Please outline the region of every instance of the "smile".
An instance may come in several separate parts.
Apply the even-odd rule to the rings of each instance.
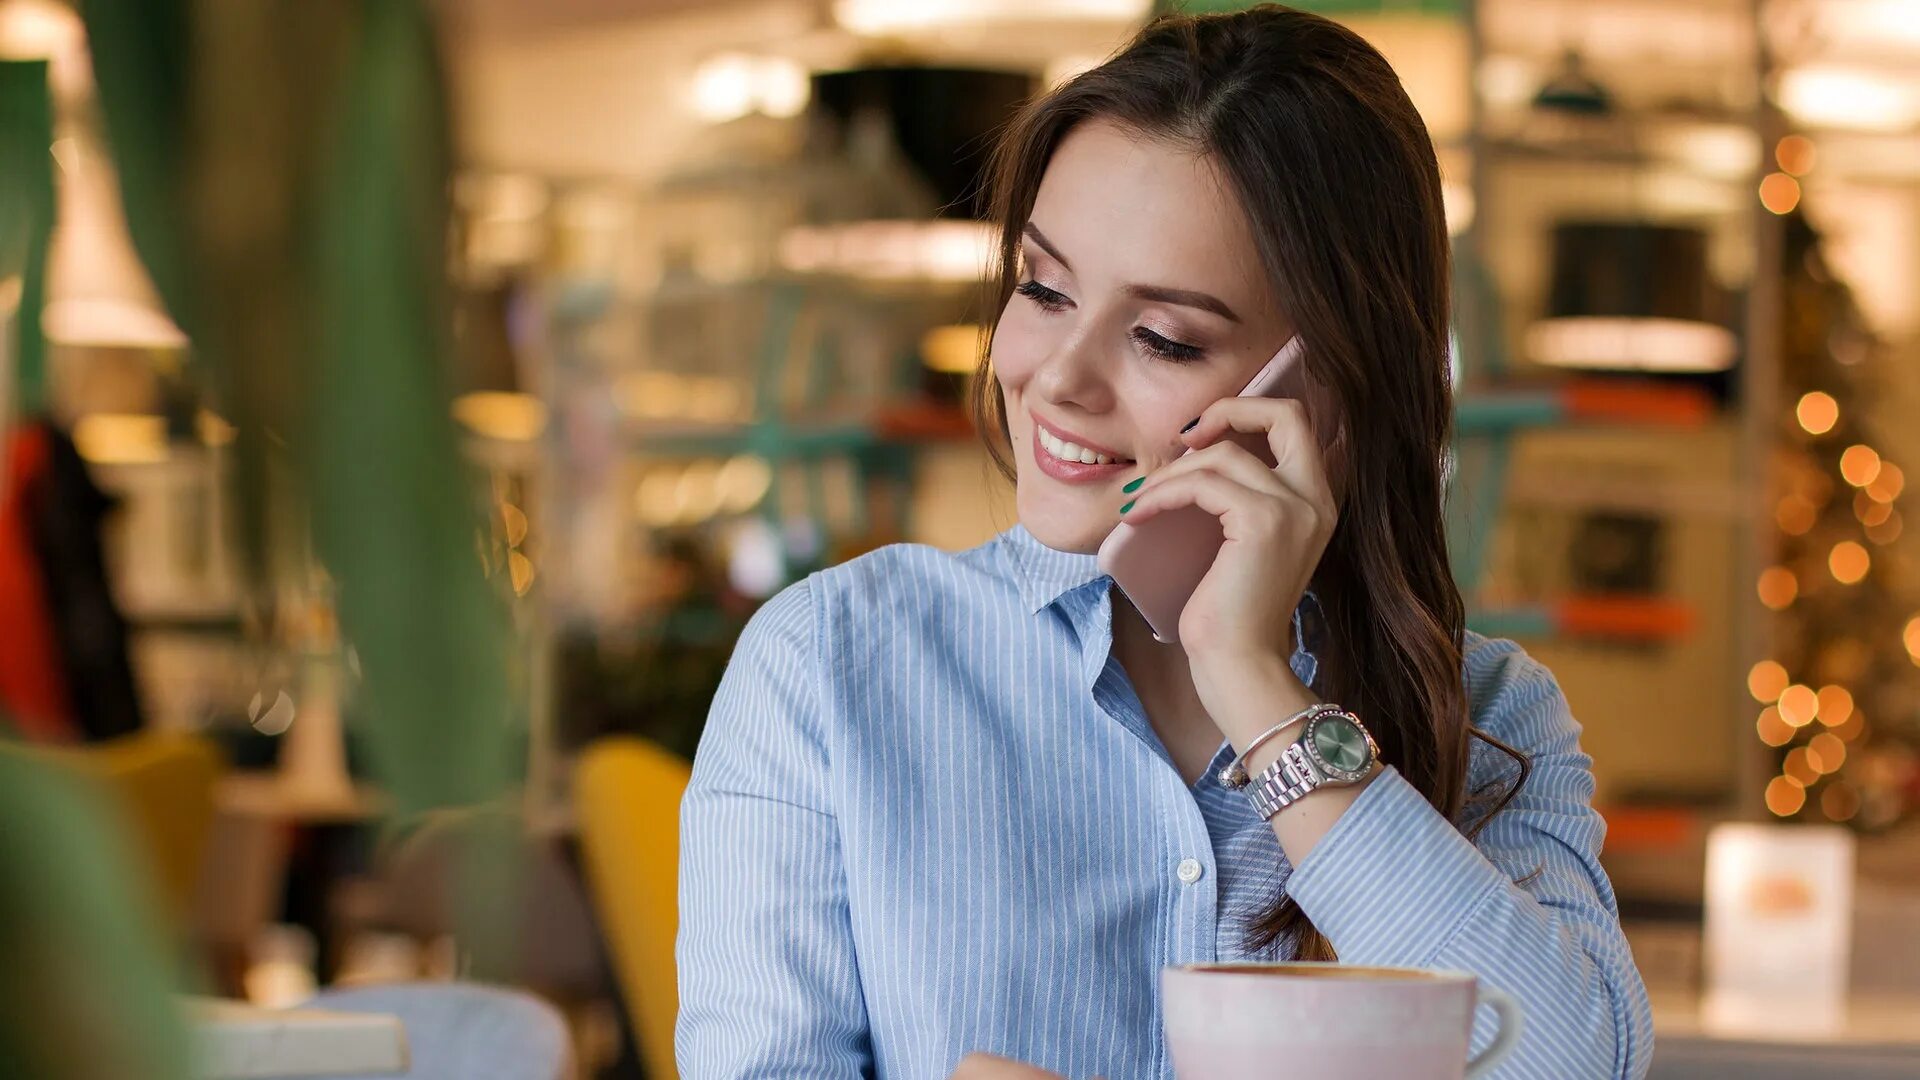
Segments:
[[[1050,477],[1069,482],[1083,482],[1104,479],[1134,465],[1133,461],[1107,451],[1086,446],[1052,430],[1034,416],[1034,447],[1036,464]]]

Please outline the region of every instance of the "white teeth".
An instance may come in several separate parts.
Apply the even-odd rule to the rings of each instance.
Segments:
[[[1073,443],[1059,439],[1043,428],[1036,427],[1037,436],[1041,444],[1051,455],[1062,460],[1101,465],[1114,463],[1117,459],[1107,455],[1099,454]]]

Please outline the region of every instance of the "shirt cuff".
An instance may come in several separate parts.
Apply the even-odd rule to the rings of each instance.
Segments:
[[[1508,879],[1395,769],[1388,766],[1367,786],[1294,870],[1285,884],[1288,892],[1345,963],[1428,966],[1467,921]]]

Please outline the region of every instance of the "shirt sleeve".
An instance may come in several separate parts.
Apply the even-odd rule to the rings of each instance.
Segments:
[[[1652,1026],[1646,992],[1620,927],[1614,894],[1598,859],[1605,825],[1591,804],[1595,788],[1590,759],[1578,746],[1579,729],[1553,676],[1509,642],[1483,642],[1479,661],[1492,664],[1493,693],[1476,722],[1530,757],[1533,769],[1516,796],[1471,842],[1392,767],[1383,771],[1329,830],[1287,881],[1288,891],[1345,963],[1439,967],[1469,971],[1518,999],[1525,1014],[1519,1046],[1491,1075],[1499,1077],[1643,1077],[1652,1057]],[[1477,1053],[1495,1034],[1492,1010],[1482,1008],[1476,1020],[1473,1042]]]
[[[855,960],[838,827],[828,793],[829,761],[821,717],[820,668],[814,644],[814,610],[805,581],[783,591],[759,610],[745,629],[717,691],[681,808],[680,919],[676,949],[680,995],[675,1057],[685,1080],[743,1080],[747,1078],[849,1078],[872,1074],[867,1021]]]

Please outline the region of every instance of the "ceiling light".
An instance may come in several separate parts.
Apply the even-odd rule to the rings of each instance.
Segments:
[[[1779,85],[1779,104],[1799,124],[1805,127],[1879,131],[1905,131],[1920,124],[1920,81],[1894,74],[1836,65],[1793,68],[1782,75]]]

